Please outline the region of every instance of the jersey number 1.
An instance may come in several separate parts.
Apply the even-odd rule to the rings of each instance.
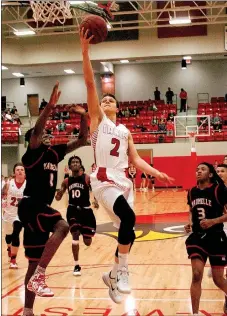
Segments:
[[[118,150],[120,145],[120,141],[118,139],[114,138],[112,138],[111,143],[112,144],[116,145],[114,147],[110,152],[111,157],[112,156],[119,157],[119,153]]]

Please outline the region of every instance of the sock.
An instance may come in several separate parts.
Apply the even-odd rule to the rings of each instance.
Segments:
[[[119,261],[118,270],[121,270],[124,266],[127,270],[128,268],[128,253],[124,254],[123,254],[119,252],[118,253],[118,257]]]
[[[110,275],[111,278],[116,278],[117,276],[118,267],[118,263],[114,262],[113,268],[112,269]]]
[[[27,308],[25,307],[23,311],[23,316],[34,316],[33,311],[33,309],[31,308]]]
[[[75,261],[75,266],[79,265],[79,261]]]
[[[38,265],[36,269],[34,274],[45,274],[45,270],[47,270],[45,268],[41,267]]]
[[[11,261],[16,261],[16,255],[11,255]]]

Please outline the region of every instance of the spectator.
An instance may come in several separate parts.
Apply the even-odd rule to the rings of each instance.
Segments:
[[[172,120],[168,120],[166,125],[167,135],[168,136],[173,136],[174,128],[174,124]]]
[[[158,127],[159,131],[165,131],[166,129],[166,118],[165,120],[164,115],[161,115],[161,117],[159,121]]]
[[[63,132],[66,131],[66,124],[63,119],[61,119],[59,125],[58,123],[56,127],[59,132]]]
[[[213,117],[212,122],[212,123],[214,130],[221,130],[222,126],[222,122],[220,117],[219,114],[220,113],[215,113],[217,114]]]
[[[203,127],[207,126],[207,117],[200,117],[198,124],[199,126],[203,125]],[[204,113],[203,111],[201,115],[205,115],[205,111]]]
[[[21,125],[22,125],[22,123],[19,117],[19,115],[16,109],[14,112],[14,114],[12,114],[12,116],[13,120],[17,122]]]
[[[5,120],[10,122],[13,123],[14,121],[9,109],[7,111],[6,109]]]
[[[13,108],[12,108],[10,113],[12,114],[16,114],[14,113],[17,112],[17,109],[15,105],[14,104]]]
[[[44,100],[46,99],[42,99],[42,101],[39,108],[39,111],[43,110],[46,106],[47,105],[47,101]]]
[[[130,116],[135,117],[139,114],[139,111],[135,105],[132,109],[129,109],[130,115]]]
[[[227,166],[227,154],[224,158],[223,163],[224,164],[226,164]]]
[[[169,86],[168,88],[168,92],[167,90],[165,97],[166,95],[166,100],[167,104],[172,104],[173,100],[174,93],[173,92]]]
[[[54,114],[53,115],[53,120],[60,120],[61,116],[61,114],[58,109],[56,109]]]
[[[63,119],[67,119],[68,120],[70,118],[69,113],[68,111],[64,111],[62,112],[61,113],[61,118]]]
[[[130,113],[128,107],[127,107],[124,113],[125,115],[125,117],[129,117],[130,115]]]
[[[160,101],[160,94],[161,94],[159,90],[158,91],[158,87],[156,87],[154,93],[155,102],[156,101]]]
[[[169,114],[168,112],[167,122],[169,120],[174,121],[174,118],[175,114],[173,110],[170,110]]]
[[[179,96],[181,100],[181,103],[180,112],[184,111],[185,112],[186,112],[186,108],[187,96],[187,92],[182,88],[181,87],[181,91],[179,95]]]
[[[215,160],[214,165],[213,164],[215,171],[217,169],[218,165],[219,164],[217,160]]]
[[[120,118],[124,117],[124,115],[120,109],[117,114],[117,117]]]

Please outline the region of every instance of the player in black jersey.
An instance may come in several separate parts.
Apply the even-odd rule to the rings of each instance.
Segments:
[[[72,176],[62,182],[61,189],[57,192],[56,196],[56,200],[60,200],[67,189],[69,194],[69,204],[67,210],[67,220],[70,227],[70,231],[72,235],[72,250],[74,258],[75,264],[73,275],[77,276],[81,275],[81,268],[79,265],[79,236],[82,235],[85,246],[90,246],[92,242],[92,237],[94,236],[96,229],[96,220],[92,210],[90,206],[90,198],[89,194],[90,188],[90,177],[83,172],[85,171],[81,161],[80,157],[76,156],[71,156],[68,162],[69,167],[72,172]]]
[[[26,133],[25,138],[29,143],[27,150],[22,159],[25,169],[27,182],[23,197],[18,206],[18,212],[19,218],[24,227],[24,240],[25,256],[29,259],[29,264],[25,280],[25,306],[23,316],[29,316],[33,315],[33,308],[35,295],[50,297],[55,294],[49,289],[45,283],[45,272],[46,268],[69,231],[69,227],[66,221],[63,220],[59,212],[50,207],[54,197],[56,188],[58,163],[62,160],[66,154],[86,144],[87,138],[87,120],[85,110],[78,106],[74,107],[75,112],[81,114],[81,121],[79,139],[66,144],[51,146],[47,134],[43,135],[46,122],[52,110],[57,103],[60,95],[57,83],[54,87],[48,104],[39,117],[34,128],[30,130]],[[50,232],[54,233],[49,237]]]
[[[224,268],[227,264],[227,238],[223,228],[223,223],[227,221],[227,215],[225,208],[227,205],[227,191],[223,182],[216,172],[213,166],[207,163],[202,163],[198,165],[196,172],[197,186],[188,191],[188,203],[190,207],[190,218],[189,222],[185,227],[186,232],[192,232],[186,241],[186,246],[189,258],[191,259],[192,271],[191,298],[193,314],[198,315],[201,292],[201,284],[205,265],[208,257],[212,270],[212,275],[215,285],[221,289],[225,294],[224,312],[227,313],[227,280],[223,278]]]

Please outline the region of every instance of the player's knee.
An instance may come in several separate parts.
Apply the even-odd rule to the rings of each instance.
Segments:
[[[58,221],[55,227],[55,231],[58,231],[62,236],[63,234],[64,239],[66,237],[69,231],[69,227],[68,223],[64,220],[59,220],[61,221]]]
[[[130,229],[133,229],[135,222],[136,219],[134,211],[131,208],[126,200],[123,195],[122,195],[118,197],[113,206],[114,212],[120,219],[122,224],[126,226]]]
[[[9,245],[10,245],[12,241],[12,235],[7,235],[5,236],[5,240],[8,246]]]
[[[131,244],[132,245],[135,238],[135,235],[134,230],[124,229],[126,228],[121,225],[120,230],[119,228],[118,241],[121,245],[127,245]]]
[[[212,272],[213,281],[216,286],[221,289],[223,288],[223,285],[225,281],[224,277],[219,275],[218,276],[213,273]]]
[[[79,241],[80,232],[78,231],[71,231],[73,241]]]
[[[15,235],[19,236],[19,235],[21,231],[23,226],[21,222],[19,221],[14,221],[13,226],[13,234],[11,235]]]
[[[195,283],[201,283],[202,281],[203,274],[202,271],[198,270],[194,270],[192,276],[192,282]]]
[[[84,244],[87,246],[90,246],[92,242],[92,238],[90,237],[83,237]]]
[[[16,235],[12,237],[12,246],[15,247],[19,247],[20,246],[20,242],[19,235]]]

